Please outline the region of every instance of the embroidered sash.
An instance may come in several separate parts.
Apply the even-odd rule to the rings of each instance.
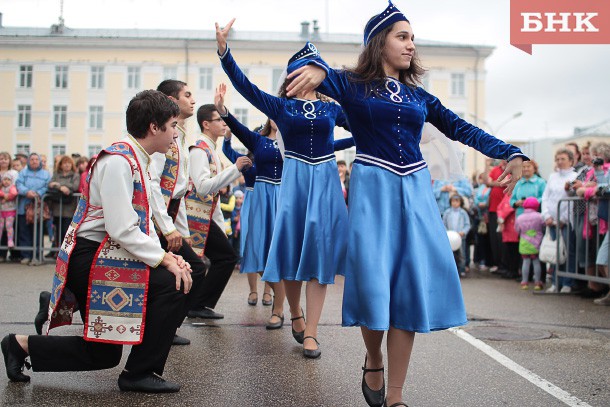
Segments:
[[[178,176],[180,161],[180,154],[178,145],[175,142],[165,155],[165,163],[160,182],[161,191],[166,204],[169,205],[169,201],[172,199]]]
[[[84,323],[84,339],[88,341],[133,345],[141,343],[144,333],[144,325],[148,287],[149,267],[134,256],[106,235],[99,247],[93,261],[89,277],[88,298],[86,306],[86,317]],[[76,233],[89,211],[89,182],[94,165],[87,176],[87,187],[81,196],[74,217],[62,244],[57,260],[49,309],[51,319],[48,330],[58,326],[71,324],[75,298],[69,290],[64,290],[66,282],[69,261],[76,242]],[[132,204],[139,217],[139,227],[142,232],[148,234],[149,228],[149,206],[141,168],[135,153],[130,145],[119,141],[100,153],[121,155],[129,161],[132,171],[134,190]]]
[[[185,200],[188,224],[192,241],[193,241],[192,249],[198,256],[203,257],[208,234],[213,213],[217,203],[219,194],[218,193],[201,196],[198,194],[192,180],[189,180],[189,185]],[[197,140],[194,146],[189,148],[200,148],[207,154],[212,178],[217,175],[217,166],[211,148],[202,140]]]

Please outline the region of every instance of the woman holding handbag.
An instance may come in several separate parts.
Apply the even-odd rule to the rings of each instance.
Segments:
[[[554,241],[557,237],[557,230],[561,231],[561,236],[565,243],[570,241],[574,242],[573,231],[572,227],[569,223],[569,208],[570,204],[566,202],[561,205],[560,211],[558,214],[558,205],[559,201],[568,197],[567,191],[572,183],[576,178],[577,174],[574,170],[573,165],[574,156],[572,151],[566,148],[561,148],[555,152],[555,160],[556,168],[555,172],[550,175],[546,187],[542,196],[542,213],[548,232]],[[553,284],[548,288],[546,292],[551,293],[561,292],[562,293],[571,293],[573,281],[571,278],[563,277],[558,279],[559,285]],[[567,258],[567,271],[573,273],[575,272],[574,258]]]

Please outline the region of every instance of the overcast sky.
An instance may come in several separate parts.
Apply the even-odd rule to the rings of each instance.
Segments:
[[[573,128],[591,126],[610,119],[610,45],[534,45],[532,56],[510,46],[509,17],[509,0],[396,0],[394,4],[410,18],[416,37],[424,39],[495,46],[495,52],[486,60],[487,80],[487,121],[493,131],[501,127],[496,135],[503,139],[528,140],[547,137],[567,137],[573,133]],[[334,33],[360,33],[369,17],[383,10],[388,3],[383,0],[92,0],[64,0],[64,18],[67,26],[75,28],[116,28],[213,29],[215,20],[224,25],[231,17],[238,17],[234,27],[238,30],[299,31],[301,21],[317,19],[322,30]],[[0,0],[4,26],[49,26],[57,22],[60,11],[60,0]],[[500,126],[517,112],[523,112],[522,116]]]

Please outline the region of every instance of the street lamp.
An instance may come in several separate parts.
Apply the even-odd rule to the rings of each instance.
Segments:
[[[507,124],[513,120],[523,115],[521,111],[514,113],[513,115],[506,119],[502,122],[494,129],[494,127],[490,125],[488,121],[485,120],[480,118],[474,114],[470,114],[478,123],[479,121],[485,125],[490,131],[492,135],[498,137],[498,134],[501,128],[502,128]]]

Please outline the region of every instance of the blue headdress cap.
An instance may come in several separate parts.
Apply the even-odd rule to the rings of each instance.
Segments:
[[[322,60],[318,51],[314,44],[307,42],[303,48],[292,56],[289,60],[287,68],[287,74],[291,73],[297,69],[305,65],[310,61],[322,61]]]
[[[364,31],[364,45],[366,46],[373,37],[389,26],[399,21],[404,21],[409,22],[405,15],[393,5],[389,0],[389,4],[383,12],[373,17],[367,24]]]

